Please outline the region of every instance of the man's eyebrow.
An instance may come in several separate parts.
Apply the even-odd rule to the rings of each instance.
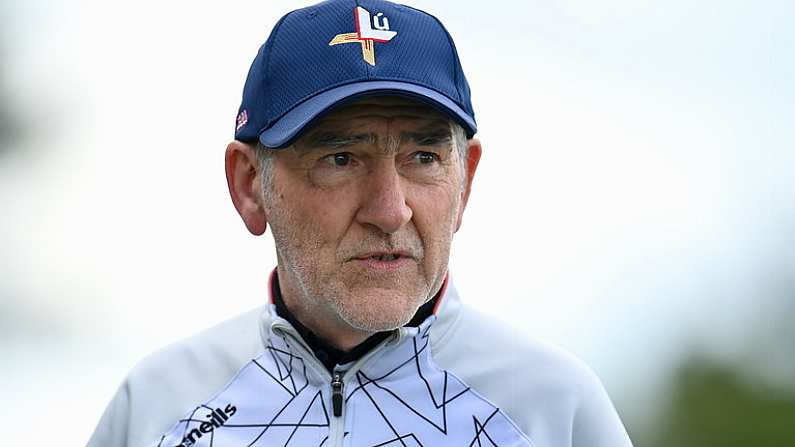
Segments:
[[[434,121],[418,129],[402,133],[403,138],[414,142],[419,145],[423,146],[436,145],[450,142],[452,139],[452,133],[450,125],[447,121],[441,120],[434,120]]]
[[[377,139],[376,134],[349,134],[342,132],[329,130],[325,131],[319,131],[310,135],[307,139],[306,143],[309,148],[340,148],[365,142],[369,142],[374,143]]]

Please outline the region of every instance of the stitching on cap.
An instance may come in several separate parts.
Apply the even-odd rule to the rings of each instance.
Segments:
[[[452,38],[449,33],[439,19],[433,15],[429,13],[407,5],[401,5],[411,9],[412,9],[429,17],[435,21],[441,28],[445,33],[446,37],[456,61],[457,61],[460,66],[460,60],[456,49],[453,43]],[[455,83],[456,88],[455,89],[458,96],[458,102],[463,106],[463,96],[459,90],[458,85],[458,72],[453,65],[453,75]]]
[[[272,48],[277,40],[279,31],[282,25],[289,15],[296,11],[292,12],[284,15],[277,23],[274,28],[269,44],[267,44],[263,50],[267,52],[263,60],[265,72],[265,79],[263,85],[263,94],[267,91],[272,78],[270,71],[270,61],[272,53]],[[258,132],[258,138],[262,131],[269,126],[270,122],[265,122],[260,128]],[[266,114],[270,116],[270,106],[266,104]]]

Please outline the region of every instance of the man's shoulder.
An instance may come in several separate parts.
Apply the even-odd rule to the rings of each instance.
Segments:
[[[229,382],[244,364],[262,353],[264,346],[260,335],[261,319],[268,315],[264,307],[260,306],[163,348],[147,356],[132,369],[107,408],[88,446],[122,445],[135,446],[149,445],[192,408],[209,399]]]
[[[581,438],[592,439],[591,445],[601,446],[608,438],[615,445],[630,445],[612,404],[600,380],[584,362],[561,348],[531,337],[491,316],[462,304],[455,323],[437,335],[433,349],[434,358],[439,366],[458,377],[474,390],[503,410],[511,419],[527,433],[536,445],[571,445],[578,431]]]
[[[480,382],[494,382],[490,378],[501,377],[522,376],[524,388],[563,393],[575,393],[591,386],[598,380],[592,371],[583,361],[561,348],[530,336],[503,322],[498,318],[476,310],[466,305],[462,305],[457,324],[451,326],[446,334],[441,334],[434,347],[434,357],[438,362],[454,366],[453,372],[475,378]]]
[[[261,353],[263,345],[260,334],[260,320],[265,312],[264,305],[233,317],[184,339],[166,346],[145,357],[133,368],[128,376],[128,382],[146,382],[167,379],[172,376],[179,380],[184,380],[178,376],[191,375],[207,377],[221,371],[231,371],[236,372],[243,363]]]

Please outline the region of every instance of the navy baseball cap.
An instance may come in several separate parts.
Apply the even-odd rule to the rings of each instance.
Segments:
[[[262,45],[249,70],[236,123],[235,139],[248,142],[259,141],[268,148],[282,148],[290,145],[312,121],[337,106],[365,96],[393,95],[411,98],[426,103],[455,120],[464,128],[469,139],[477,130],[469,90],[453,40],[438,19],[418,9],[381,0],[331,0],[288,13],[276,24],[266,42]]]

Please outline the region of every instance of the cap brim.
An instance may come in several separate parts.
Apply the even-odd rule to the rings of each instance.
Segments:
[[[408,97],[425,103],[448,115],[464,127],[468,137],[472,137],[477,131],[475,122],[463,109],[447,97],[434,90],[413,84],[396,81],[364,81],[340,86],[323,92],[303,102],[278,119],[275,123],[260,134],[259,139],[264,146],[271,148],[283,148],[290,145],[300,134],[305,127],[318,117],[341,103],[366,96],[389,95]]]

